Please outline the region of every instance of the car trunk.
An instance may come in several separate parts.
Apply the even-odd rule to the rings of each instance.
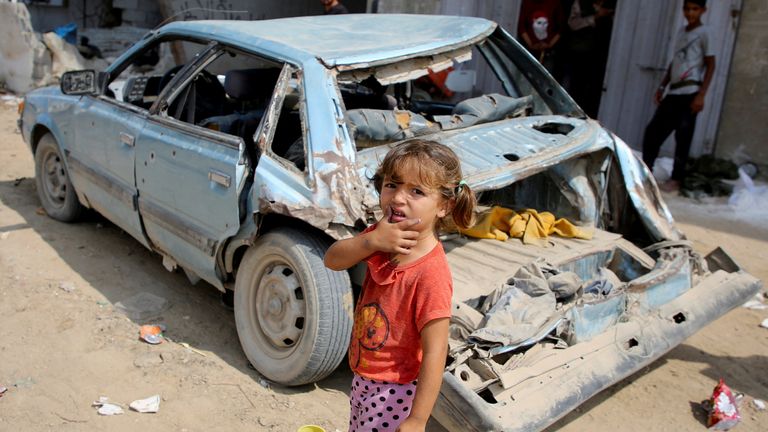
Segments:
[[[454,281],[454,311],[451,323],[450,353],[442,390],[433,415],[450,430],[536,430],[546,427],[601,390],[651,363],[697,330],[748,299],[761,287],[759,281],[739,268],[720,250],[705,258],[697,254],[676,227],[647,169],[617,137],[608,134],[595,121],[556,116],[511,119],[423,137],[449,145],[460,157],[465,178],[478,196],[481,211],[495,207],[553,213],[556,218],[564,218],[593,234],[589,240],[552,235],[533,245],[514,238],[506,240],[478,239],[450,232],[442,237]],[[358,170],[369,179],[389,146],[358,151]],[[375,193],[368,191],[369,223],[380,216]]]

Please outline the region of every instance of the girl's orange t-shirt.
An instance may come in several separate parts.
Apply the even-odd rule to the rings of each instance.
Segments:
[[[428,254],[407,265],[397,266],[391,262],[387,253],[377,252],[368,257],[366,261],[368,266],[361,294],[356,307],[354,323],[349,352],[350,368],[358,375],[374,380],[396,383],[406,383],[414,381],[418,377],[422,358],[420,331],[430,321],[451,316],[452,278],[442,244],[438,243]]]

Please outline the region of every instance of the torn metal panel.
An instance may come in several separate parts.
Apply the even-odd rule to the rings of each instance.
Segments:
[[[466,46],[450,52],[422,57],[387,65],[373,69],[368,68],[364,63],[350,66],[340,66],[335,69],[340,72],[338,76],[339,82],[360,82],[371,76],[375,77],[379,83],[385,86],[391,84],[413,80],[426,75],[431,72],[439,72],[460,63],[471,60],[472,56],[471,46]]]
[[[544,358],[527,367],[519,367],[504,373],[503,378],[507,385],[491,384],[488,388],[492,395],[484,399],[467,387],[452,373],[444,373],[443,384],[433,415],[447,430],[480,431],[523,431],[540,430],[551,424],[602,390],[650,364],[675,346],[719,316],[744,302],[760,289],[760,281],[745,273],[730,274],[719,272],[709,276],[698,285],[662,307],[654,314],[633,315],[625,322],[619,323],[589,342],[557,351],[557,355]],[[685,320],[670,318],[686,310]],[[717,290],[717,297],[711,294]]]
[[[614,151],[619,162],[620,169],[623,176],[627,191],[634,205],[637,210],[646,229],[656,241],[669,240],[680,240],[684,238],[683,234],[675,227],[673,218],[668,208],[661,198],[659,190],[649,170],[639,159],[635,157],[628,145],[615,135],[611,133],[614,143]]]

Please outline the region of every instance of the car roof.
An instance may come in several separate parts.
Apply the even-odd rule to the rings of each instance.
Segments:
[[[349,14],[345,15],[311,16],[255,21],[214,20],[174,22],[161,27],[160,33],[180,33],[229,43],[246,48],[260,48],[292,58],[300,59],[310,56],[318,59],[328,66],[364,64],[374,64],[391,60],[449,51],[475,42],[489,35],[496,27],[496,23],[482,18],[426,15],[384,14]]]

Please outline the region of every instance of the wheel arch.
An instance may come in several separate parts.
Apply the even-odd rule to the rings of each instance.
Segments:
[[[30,145],[33,156],[36,152],[40,141],[43,136],[49,133],[53,136],[55,140],[59,143],[60,141],[48,126],[38,123],[33,128],[30,135]]]
[[[310,224],[305,221],[289,216],[273,213],[261,215],[257,213],[255,225],[253,232],[247,239],[236,239],[231,242],[225,253],[224,265],[229,276],[233,281],[243,257],[248,249],[252,246],[259,237],[278,228],[291,228],[307,232],[312,233],[330,242],[335,240],[327,233]],[[232,287],[234,290],[234,283]]]

